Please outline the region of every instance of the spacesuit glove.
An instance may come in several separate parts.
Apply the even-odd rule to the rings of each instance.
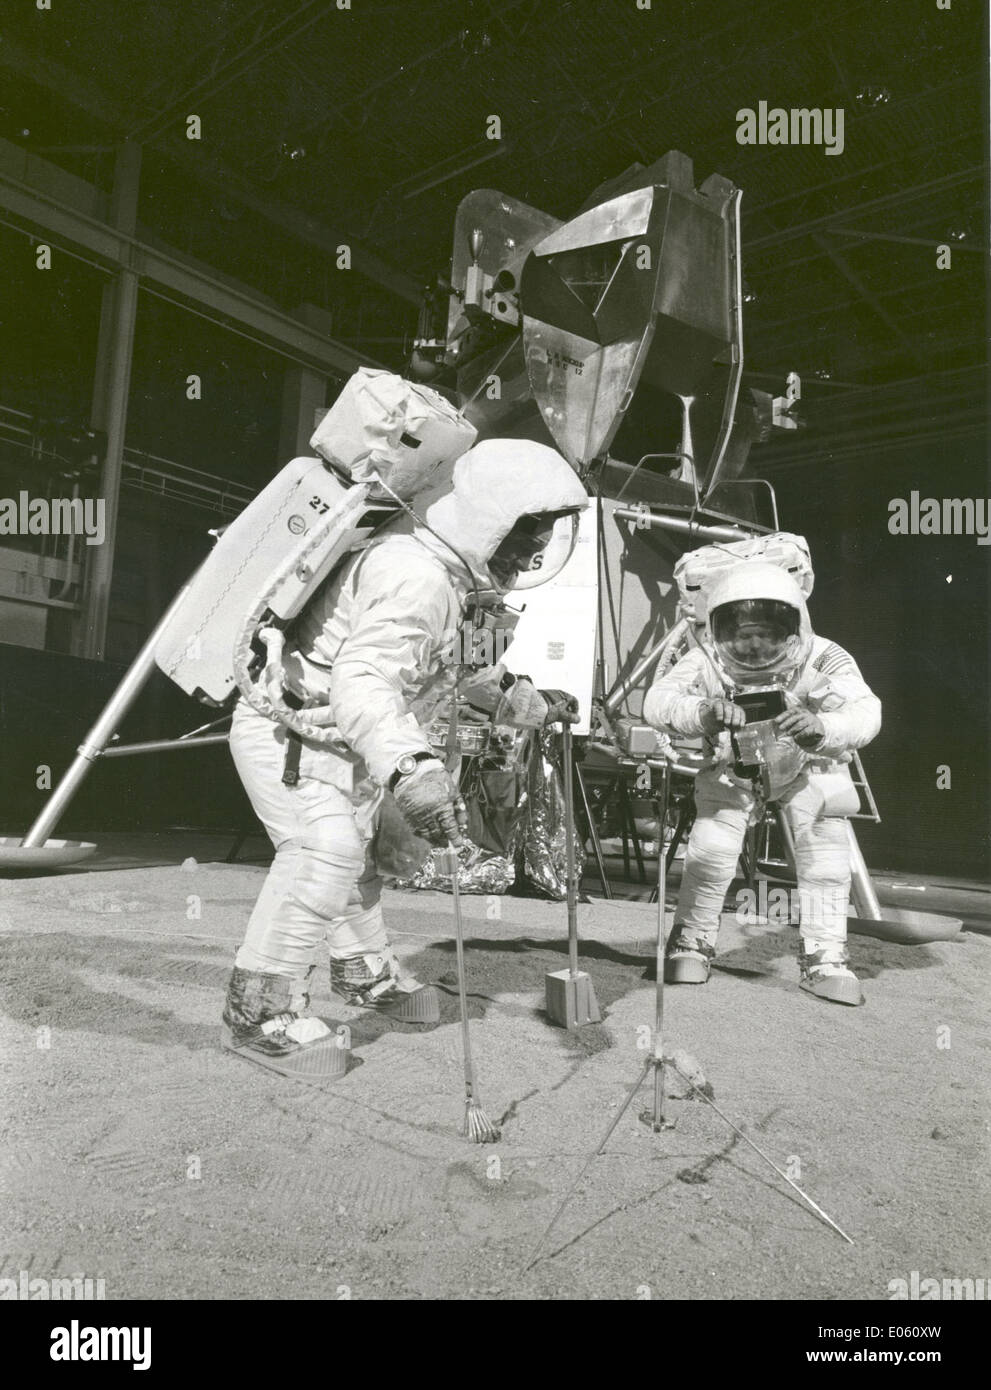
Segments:
[[[414,771],[398,780],[393,793],[397,805],[413,832],[437,846],[461,846],[467,827],[467,811],[456,784],[439,760],[425,759],[419,763]]]
[[[714,698],[703,701],[699,710],[699,718],[704,734],[713,735],[723,730],[742,727],[746,722],[746,717],[743,709],[727,699]]]
[[[803,708],[792,708],[786,710],[774,720],[775,726],[780,733],[790,735],[801,748],[812,751],[821,744],[825,736],[825,727],[820,719],[810,710]]]
[[[541,728],[547,721],[547,702],[542,693],[537,691],[528,677],[523,676],[515,679],[504,691],[492,715],[492,722],[496,725],[502,724],[520,728]]]
[[[540,694],[547,703],[547,712],[543,722],[545,726],[555,723],[576,723],[580,720],[578,701],[576,697],[563,690],[540,690]]]

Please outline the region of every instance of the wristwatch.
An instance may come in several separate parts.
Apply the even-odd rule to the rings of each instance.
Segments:
[[[415,770],[418,763],[425,760],[433,758],[433,753],[421,752],[413,754],[403,754],[398,758],[394,771],[386,784],[391,792],[400,778],[411,774]]]

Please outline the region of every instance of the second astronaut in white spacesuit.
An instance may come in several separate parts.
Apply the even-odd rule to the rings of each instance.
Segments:
[[[780,804],[793,837],[801,909],[800,984],[818,997],[845,1004],[863,1003],[860,985],[849,966],[846,944],[850,865],[846,819],[860,802],[847,767],[852,751],[869,743],[880,730],[881,708],[851,656],[839,645],[813,634],[803,594],[789,572],[774,564],[750,559],[732,567],[714,581],[707,597],[707,622],[698,644],[652,687],[645,698],[644,715],[655,727],[687,736],[704,735],[707,756],[695,782],[696,817],[688,843],[674,925],[668,945],[665,978],[673,983],[705,983],[715,948],[724,900],[733,878],[747,827],[765,799]],[[743,729],[747,715],[733,697],[758,688],[780,690],[784,706],[765,742],[764,782],[758,789],[748,775],[736,775],[741,765],[732,748],[731,733]]]
[[[466,822],[457,785],[431,747],[424,729],[455,683],[450,651],[471,597],[495,604],[547,547],[556,518],[586,507],[588,496],[567,462],[551,448],[523,440],[488,440],[457,459],[451,476],[413,500],[419,524],[406,517],[355,557],[313,599],[289,635],[283,656],[289,690],[307,706],[320,705],[339,736],[332,746],[300,741],[242,700],[235,711],[230,743],[237,769],[253,806],[275,846],[275,858],[250,919],[228,988],[224,1019],[235,1047],[279,1058],[327,1037],[322,1021],[306,1016],[308,980],[323,942],[329,947],[332,988],[349,1004],[379,1008],[416,1023],[437,1021],[437,993],[401,972],[383,924],[375,843],[384,791],[389,788],[411,829],[435,845],[458,844]],[[483,680],[471,702],[490,709],[495,722],[532,728],[569,716],[568,704],[499,669],[486,692]]]

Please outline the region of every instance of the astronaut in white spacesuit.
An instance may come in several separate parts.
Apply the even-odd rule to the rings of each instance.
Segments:
[[[689,839],[674,924],[667,948],[665,979],[673,983],[706,983],[715,951],[721,911],[739,859],[747,826],[768,799],[780,804],[793,838],[801,909],[800,985],[817,997],[849,1005],[864,1003],[859,981],[849,966],[846,945],[850,868],[846,818],[858,809],[859,799],[847,766],[853,751],[871,742],[881,727],[881,708],[851,656],[835,643],[813,634],[803,594],[788,571],[772,563],[747,559],[714,579],[706,600],[707,620],[701,642],[650,688],[643,714],[655,727],[678,734],[705,737],[706,759],[695,781],[696,819]],[[784,709],[764,724],[759,785],[732,745],[746,725],[745,692],[771,691]]]
[[[304,706],[329,706],[339,738],[332,747],[299,739],[243,701],[236,707],[230,741],[234,762],[251,801],[277,852],[250,919],[229,985],[223,1017],[234,1046],[273,1057],[287,1056],[328,1037],[326,1024],[306,1015],[308,979],[323,941],[329,945],[332,988],[344,1001],[417,1023],[439,1019],[437,992],[404,975],[390,945],[382,915],[374,844],[384,792],[389,789],[412,831],[436,845],[459,844],[467,821],[457,785],[431,747],[424,729],[458,678],[449,656],[469,601],[498,604],[524,570],[539,564],[558,517],[579,512],[589,500],[573,470],[555,450],[529,441],[489,440],[463,454],[443,480],[413,500],[420,523],[404,517],[352,559],[316,594],[291,631],[283,655],[288,689]],[[543,693],[499,667],[473,684],[472,703],[490,711],[495,722],[533,728],[570,716],[570,697]]]

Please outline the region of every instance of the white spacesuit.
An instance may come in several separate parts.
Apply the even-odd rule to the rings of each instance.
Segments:
[[[289,634],[283,655],[288,690],[306,707],[317,707],[339,737],[331,745],[300,740],[242,700],[235,710],[230,743],[237,771],[277,851],[237,956],[223,1016],[235,1046],[271,1056],[287,1055],[327,1038],[326,1025],[306,1015],[308,978],[323,940],[329,944],[332,986],[348,1003],[381,1009],[413,1022],[437,1022],[437,992],[403,976],[389,944],[382,915],[374,844],[384,790],[389,787],[412,830],[435,844],[458,843],[465,822],[457,786],[431,748],[424,728],[458,679],[449,653],[470,599],[495,605],[548,544],[555,518],[581,510],[589,500],[573,470],[555,450],[528,441],[490,440],[464,453],[441,482],[414,499],[413,509],[424,525],[406,516],[349,562],[314,597]],[[495,710],[499,722],[534,727],[563,716],[557,704],[498,668],[472,701]]]
[[[668,946],[665,979],[675,983],[705,983],[714,954],[723,903],[735,872],[748,824],[768,799],[780,804],[793,837],[801,911],[800,984],[818,997],[846,1004],[863,1003],[859,982],[849,967],[846,940],[850,871],[846,818],[857,809],[859,799],[847,766],[852,751],[869,743],[881,728],[881,708],[851,656],[835,643],[813,634],[803,594],[791,575],[778,565],[749,559],[731,567],[714,580],[706,601],[706,625],[699,643],[650,689],[644,702],[644,717],[658,728],[688,736],[705,735],[707,757],[695,780],[696,817],[688,845],[674,925]],[[785,708],[771,720],[747,726],[743,704],[765,690]],[[741,755],[744,738],[759,734],[760,742]]]

